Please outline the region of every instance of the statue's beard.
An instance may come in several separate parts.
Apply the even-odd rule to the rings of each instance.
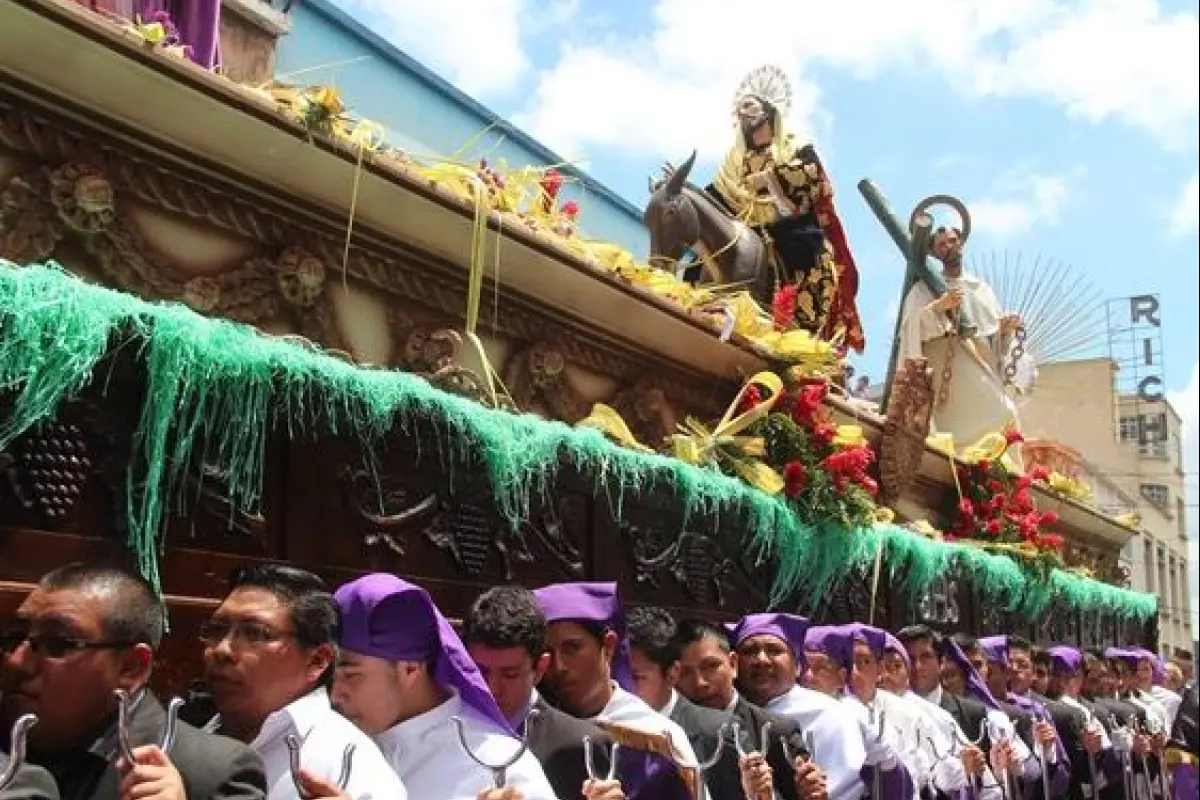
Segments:
[[[754,146],[755,142],[755,135],[771,122],[768,114],[764,112],[751,117],[743,117],[741,121],[741,129],[744,139],[748,146]]]

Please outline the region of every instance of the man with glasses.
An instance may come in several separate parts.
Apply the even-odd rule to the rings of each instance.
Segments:
[[[0,631],[0,737],[6,738],[14,721],[25,714],[36,714],[39,723],[28,734],[29,761],[47,769],[56,780],[63,800],[117,800],[118,796],[188,798],[192,800],[261,800],[264,795],[264,776],[258,759],[246,747],[180,723],[168,755],[157,748],[167,717],[159,699],[146,687],[163,633],[166,610],[148,583],[130,573],[109,567],[71,564],[47,573]],[[126,730],[138,764],[112,769],[120,754],[115,690],[127,691],[133,699]]]
[[[331,707],[328,690],[336,660],[338,613],[323,581],[314,574],[285,565],[265,564],[236,571],[230,578],[231,592],[201,629],[206,686],[220,715],[207,726],[247,743],[261,758],[267,772],[268,800],[297,800],[301,797],[330,796],[328,787],[338,781],[347,749],[353,747],[350,774],[342,796],[357,800],[406,800],[405,788],[371,739]],[[303,795],[291,773],[287,737],[299,739]]]

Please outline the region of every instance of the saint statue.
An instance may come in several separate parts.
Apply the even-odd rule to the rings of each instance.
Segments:
[[[841,343],[842,348],[861,352],[865,342],[856,307],[857,270],[834,205],[832,186],[812,144],[799,145],[785,127],[792,100],[790,83],[779,68],[764,65],[745,78],[735,94],[733,111],[737,125],[735,139],[708,190],[734,215],[763,237],[769,249],[778,289],[796,287],[783,294],[793,306],[794,325],[827,340]]]
[[[925,358],[932,370],[936,397],[932,422],[935,432],[953,435],[956,447],[970,446],[987,434],[1001,432],[1010,426],[1018,426],[1017,408],[1005,387],[1013,372],[1030,369],[1027,361],[1021,355],[1015,335],[1023,324],[1019,315],[1003,313],[994,291],[984,280],[963,271],[964,236],[957,227],[940,227],[933,233],[929,251],[942,266],[941,274],[946,290],[939,298],[924,280],[916,280],[907,292],[901,311],[897,365],[914,358]],[[967,333],[960,334],[959,314],[972,321]]]

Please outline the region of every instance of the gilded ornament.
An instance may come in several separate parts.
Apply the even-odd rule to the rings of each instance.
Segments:
[[[185,303],[196,311],[203,313],[210,312],[217,308],[221,297],[221,287],[217,281],[207,276],[198,276],[190,280],[185,284],[182,298]]]
[[[289,247],[281,255],[277,263],[277,279],[281,294],[290,304],[305,308],[314,306],[323,293],[326,274],[326,268],[320,260],[298,247]]]
[[[94,165],[85,163],[66,163],[50,175],[50,198],[61,220],[76,232],[86,235],[94,235],[107,229],[116,217],[116,200],[113,186],[101,170]]]

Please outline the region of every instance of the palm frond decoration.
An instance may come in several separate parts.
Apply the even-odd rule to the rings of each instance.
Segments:
[[[1039,255],[1029,257],[1020,253],[994,252],[971,255],[970,271],[991,285],[1003,310],[1019,314],[1024,320],[1026,335],[1025,349],[1041,364],[1099,355],[1106,341],[1107,327],[1102,293],[1083,271],[1063,262]]]

